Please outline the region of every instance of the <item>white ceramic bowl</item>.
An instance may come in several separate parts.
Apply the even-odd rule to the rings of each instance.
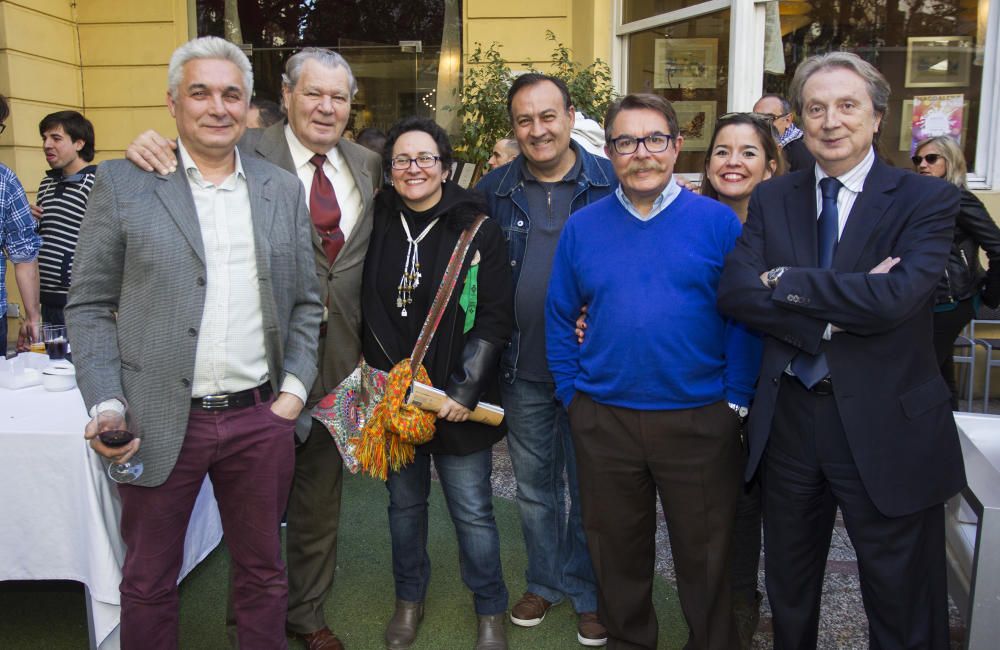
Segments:
[[[42,385],[46,390],[55,392],[71,390],[76,386],[75,369],[72,364],[65,362],[58,362],[46,368],[42,372]]]

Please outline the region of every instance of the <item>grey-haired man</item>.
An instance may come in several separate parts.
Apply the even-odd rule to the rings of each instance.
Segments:
[[[354,368],[361,356],[360,333],[361,275],[372,225],[372,203],[375,190],[381,182],[381,164],[378,155],[341,137],[350,117],[350,103],[358,88],[349,64],[337,53],[318,48],[305,48],[288,59],[281,92],[288,119],[263,130],[248,130],[238,146],[244,155],[262,158],[298,175],[306,191],[314,228],[313,239],[321,296],[326,308],[319,344],[319,375],[311,389],[307,409],[337,386]],[[343,646],[325,622],[323,607],[334,580],[343,474],[342,459],[328,431],[305,411],[298,423],[294,481],[287,511],[288,527],[286,544],[289,580],[288,632],[303,638],[310,650],[340,650]],[[148,171],[168,169],[174,162],[171,143],[153,132],[146,132],[130,146],[126,157]],[[330,193],[336,208],[331,210]]]

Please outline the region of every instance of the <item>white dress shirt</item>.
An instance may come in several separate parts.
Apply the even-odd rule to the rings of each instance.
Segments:
[[[206,293],[201,325],[199,329],[192,389],[194,397],[235,392],[258,386],[268,379],[268,369],[264,343],[263,320],[249,191],[238,150],[235,155],[235,172],[218,186],[204,179],[179,140],[178,149],[183,169],[191,189],[202,235],[206,266]],[[301,381],[287,373],[280,388],[284,392],[291,392],[305,402],[307,393]]]
[[[323,171],[332,184],[341,210],[340,227],[346,241],[360,218],[363,208],[361,195],[353,176],[337,146],[327,152]],[[304,187],[308,207],[316,167],[310,162],[315,153],[303,145],[292,132],[290,126],[285,124],[285,135],[296,172]]]
[[[864,185],[865,180],[875,161],[874,149],[870,149],[866,157],[856,166],[844,174],[836,177],[842,184],[837,198],[838,218],[838,242],[841,237],[854,204]],[[822,195],[819,185],[820,180],[829,176],[817,163],[815,167],[817,220],[822,210]]]

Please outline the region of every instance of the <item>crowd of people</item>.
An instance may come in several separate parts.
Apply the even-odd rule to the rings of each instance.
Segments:
[[[309,410],[364,361],[388,372],[415,350],[458,241],[471,235],[471,245],[423,363],[429,383],[445,392],[432,439],[387,475],[388,521],[396,604],[384,616],[386,649],[406,650],[418,639],[429,581],[428,504],[432,461],[456,531],[462,580],[473,596],[478,650],[506,649],[508,623],[531,629],[564,600],[576,611],[579,645],[656,649],[658,627],[652,593],[658,497],[666,520],[690,649],[750,648],[763,597],[758,580],[762,533],[775,648],[815,648],[823,572],[838,507],[856,550],[872,648],[948,648],[943,505],[966,481],[952,411],[951,345],[980,303],[1000,303],[1000,230],[966,186],[962,149],[945,136],[918,144],[913,171],[892,168],[874,150],[890,88],[878,70],[851,53],[814,56],[798,66],[787,98],[765,94],[750,111],[724,114],[713,128],[697,193],[673,173],[685,140],[670,102],[654,94],[630,94],[613,101],[604,120],[604,156],[571,138],[577,116],[564,81],[536,72],[516,77],[507,96],[512,136],[495,144],[488,173],[470,190],[448,178],[454,157],[447,133],[432,120],[408,116],[364,146],[343,138],[357,84],[348,62],[332,50],[305,48],[286,61],[280,114],[265,103],[252,107],[253,77],[248,58],[232,43],[206,36],[178,47],[168,67],[167,106],[177,125],[176,141],[147,130],[130,145],[125,159],[94,165],[94,128],[79,112],[53,112],[39,126],[49,171],[31,207],[14,173],[0,164],[3,250],[13,265],[26,313],[19,348],[37,337],[39,322],[68,323],[80,390],[92,418],[84,437],[107,462],[124,463],[141,452],[145,472],[120,488],[124,542],[121,637],[124,649],[178,646],[177,579],[188,520],[204,476],[212,478],[232,563],[228,622],[231,641],[245,650],[287,647],[286,633],[316,650],[344,648],[323,615],[334,581],[344,463],[331,435]],[[491,483],[493,445],[507,437],[527,560],[526,591],[511,605],[501,565]],[[505,423],[495,427],[469,419],[481,400],[503,404]],[[111,448],[98,434],[112,428],[135,431],[136,440]],[[287,516],[286,565],[278,533]],[[990,259],[988,272],[978,263],[980,246]]]

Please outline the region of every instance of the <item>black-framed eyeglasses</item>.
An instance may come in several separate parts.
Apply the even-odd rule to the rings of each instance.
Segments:
[[[622,155],[629,155],[635,153],[638,149],[640,142],[644,146],[649,153],[659,153],[666,150],[674,138],[672,135],[659,133],[655,133],[650,135],[638,138],[628,135],[624,135],[611,139],[609,143],[617,154]]]
[[[406,170],[410,168],[411,164],[416,163],[417,167],[424,169],[433,167],[441,158],[438,156],[427,154],[421,154],[414,158],[403,156],[398,156],[391,159],[391,167],[396,170]]]
[[[0,134],[2,134],[5,130],[7,125],[0,123]]]
[[[915,155],[910,158],[914,166],[918,166],[925,160],[930,166],[938,162],[938,160],[943,159],[943,155],[936,153],[931,153],[924,155]]]

